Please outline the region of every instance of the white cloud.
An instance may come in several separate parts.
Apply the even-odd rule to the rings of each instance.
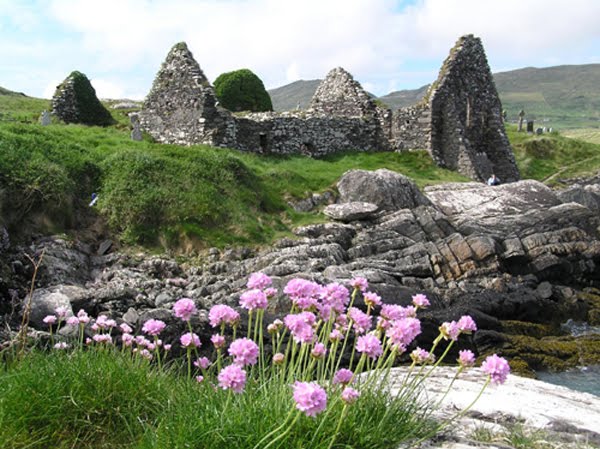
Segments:
[[[37,41],[46,43],[46,61],[52,56],[54,69],[65,67],[63,77],[76,68],[91,77],[111,81],[105,91],[132,97],[148,91],[153,78],[170,47],[178,41],[185,40],[208,77],[213,81],[220,73],[245,67],[254,71],[269,88],[280,86],[297,78],[307,79],[322,78],[333,67],[342,66],[351,72],[357,80],[372,87],[375,94],[386,94],[390,86],[413,88],[432,81],[452,45],[460,35],[472,33],[482,38],[492,67],[518,68],[527,65],[545,65],[557,63],[586,63],[600,42],[600,2],[592,0],[419,0],[405,7],[395,0],[104,0],[48,0],[38,2],[34,17],[29,10],[23,12],[23,24],[50,21],[70,34],[70,50],[64,51],[64,37],[59,50],[53,47],[58,36],[48,33]],[[0,0],[0,7],[13,2]]]

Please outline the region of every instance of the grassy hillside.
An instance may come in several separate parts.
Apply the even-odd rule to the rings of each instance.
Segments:
[[[231,150],[197,146],[187,147],[130,141],[126,113],[111,111],[120,122],[115,126],[104,128],[57,124],[44,127],[37,124],[37,107],[43,100],[21,97],[18,103],[6,102],[14,96],[0,96],[0,106],[17,105],[9,117],[22,117],[21,121],[0,119],[0,218],[14,235],[22,231],[57,232],[87,223],[98,214],[124,242],[183,249],[234,244],[262,244],[287,233],[297,224],[325,220],[319,213],[296,213],[287,205],[288,201],[331,189],[345,171],[356,168],[370,169],[387,168],[409,175],[420,186],[441,182],[467,180],[458,174],[436,167],[425,151],[405,153],[348,153],[317,160],[298,155],[285,157],[264,156]],[[557,134],[534,137],[513,130],[509,132],[523,176],[553,182],[558,178],[596,172],[600,167],[600,145],[568,139]],[[98,205],[92,209],[88,205],[92,191],[99,194]]]

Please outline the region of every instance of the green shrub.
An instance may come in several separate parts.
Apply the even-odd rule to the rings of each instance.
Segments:
[[[214,85],[216,95],[222,106],[234,112],[241,111],[245,111],[260,112],[273,110],[271,99],[262,82],[253,72],[248,69],[241,69],[239,70],[222,74],[215,80]]]

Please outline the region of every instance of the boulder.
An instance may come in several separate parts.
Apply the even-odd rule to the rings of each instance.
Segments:
[[[57,285],[57,286],[35,290],[31,299],[31,307],[30,322],[32,325],[41,329],[47,329],[47,325],[43,321],[44,317],[55,314],[56,307],[66,307],[68,311],[67,316],[73,315],[72,302],[80,301],[84,298],[89,297],[89,291],[81,287],[70,285]]]
[[[391,211],[407,208],[411,209],[421,205],[430,205],[430,201],[421,193],[413,181],[405,176],[387,169],[381,169],[376,171],[352,170],[345,173],[338,182],[337,187],[340,194],[339,203],[364,202],[376,204],[380,209]]]
[[[348,222],[367,219],[373,216],[379,208],[376,204],[365,202],[354,201],[349,203],[328,205],[324,210],[323,213],[333,219],[344,222]]]

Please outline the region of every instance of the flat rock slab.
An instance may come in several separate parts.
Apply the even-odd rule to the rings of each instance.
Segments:
[[[365,202],[348,202],[350,203],[328,205],[324,210],[323,213],[327,216],[337,221],[348,222],[367,219],[373,216],[377,212],[379,208],[376,204]]]

